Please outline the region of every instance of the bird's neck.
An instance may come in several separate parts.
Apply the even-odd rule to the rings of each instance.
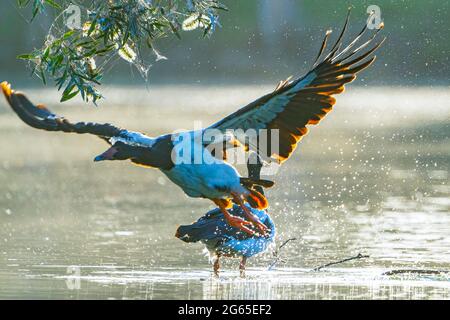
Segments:
[[[174,165],[171,158],[171,155],[173,147],[171,140],[163,138],[164,139],[158,139],[150,148],[140,147],[135,147],[131,150],[131,154],[130,158],[133,163],[141,166],[148,167],[156,168],[166,170],[170,170]]]

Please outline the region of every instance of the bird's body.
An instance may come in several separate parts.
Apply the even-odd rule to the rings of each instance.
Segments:
[[[254,224],[262,234],[268,232],[267,227],[258,220],[243,203],[246,202],[256,209],[266,209],[268,202],[264,195],[254,187],[261,185],[267,187],[274,184],[268,181],[243,180],[235,169],[223,156],[209,151],[209,147],[215,143],[196,139],[211,130],[226,135],[229,131],[233,132],[231,147],[242,146],[245,152],[255,151],[266,161],[274,161],[281,164],[291,156],[301,138],[308,132],[307,126],[317,124],[332,108],[336,100],[333,95],[343,92],[345,84],[353,81],[358,73],[369,66],[376,58],[371,54],[381,45],[382,41],[367,50],[363,51],[371,43],[378,31],[365,42],[352,50],[367,30],[366,23],[360,33],[346,46],[342,46],[342,41],[349,19],[348,15],[343,29],[329,52],[325,53],[330,32],[327,32],[313,67],[306,75],[293,80],[289,78],[279,83],[274,91],[258,99],[205,129],[184,133],[187,138],[184,142],[176,139],[178,135],[170,134],[154,138],[143,134],[122,129],[112,125],[86,122],[73,123],[62,117],[54,114],[42,105],[35,105],[22,93],[13,91],[7,81],[1,84],[3,92],[10,106],[23,121],[32,127],[49,131],[58,131],[82,134],[92,134],[101,138],[112,146],[94,159],[98,161],[105,160],[130,160],[136,164],[160,169],[172,181],[182,188],[188,196],[208,198],[218,206],[229,224],[251,235],[255,233],[249,226]],[[256,147],[240,136],[235,132],[254,130],[259,143],[264,140],[261,129],[270,135],[278,134],[279,140],[274,148],[271,138]],[[227,210],[233,203],[238,204],[244,212],[246,219],[230,214]],[[194,163],[177,160],[192,159],[192,155],[185,155],[194,147]],[[179,155],[177,147],[184,146],[186,141],[192,143]],[[225,139],[221,142],[224,151],[230,147]],[[200,164],[195,156],[200,154]],[[260,150],[267,150],[266,154]]]
[[[179,164],[168,170],[162,170],[163,173],[173,182],[182,188],[182,189],[189,197],[215,199],[225,199],[233,192],[239,194],[245,195],[249,192],[240,184],[240,176],[236,169],[228,163],[220,162],[221,163],[209,164]]]
[[[245,194],[249,192],[240,185],[240,176],[237,170],[229,163],[213,156],[210,151],[206,148],[198,137],[202,132],[189,131],[182,134],[184,138],[180,141],[176,137],[172,137],[173,144],[172,159],[174,166],[168,170],[161,171],[173,182],[182,188],[182,189],[189,197],[197,197],[213,199],[220,199],[225,198],[230,195],[230,192],[235,192],[241,194]],[[190,151],[186,156],[186,151]]]
[[[190,225],[183,225],[178,228],[176,236],[181,240],[188,243],[192,243],[199,242],[204,244],[208,250],[211,257],[223,256],[228,257],[244,257],[248,258],[260,253],[264,252],[273,241],[275,236],[275,225],[266,210],[260,210],[249,208],[257,218],[271,230],[266,236],[252,236],[228,225],[222,213],[219,209],[214,209],[208,212],[197,221]],[[230,210],[231,214],[245,218],[243,210],[239,206],[235,205]]]

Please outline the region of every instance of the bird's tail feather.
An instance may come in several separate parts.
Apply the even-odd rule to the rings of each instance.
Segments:
[[[224,226],[228,227],[228,224],[224,220],[223,215],[218,208],[210,211],[204,216],[195,222],[189,225],[180,225],[177,229],[175,236],[176,237],[185,242],[191,243],[192,242],[197,242],[201,240],[210,240],[216,238],[225,231],[223,229]]]
[[[252,188],[255,186],[260,186],[266,188],[271,188],[274,184],[274,182],[270,180],[261,179],[251,178],[247,178],[241,177],[240,180],[241,184],[247,188]]]
[[[185,242],[196,242],[195,239],[191,238],[190,235],[192,228],[191,226],[187,225],[180,225],[177,229],[175,236],[176,237]]]
[[[188,243],[192,243],[197,242],[208,237],[211,232],[210,232],[209,228],[205,227],[199,227],[194,224],[192,225],[183,225],[179,226],[176,232],[175,237],[176,237],[183,241]]]

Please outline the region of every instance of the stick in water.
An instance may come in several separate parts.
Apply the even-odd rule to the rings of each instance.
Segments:
[[[389,276],[393,275],[406,274],[416,274],[433,275],[437,275],[446,274],[450,273],[450,270],[436,270],[416,269],[394,269],[396,270],[391,270],[383,273],[382,275]]]
[[[279,261],[283,261],[279,255],[280,250],[285,246],[288,242],[298,240],[295,238],[292,238],[288,239],[281,244],[279,248],[274,251],[273,255],[275,256],[275,260],[269,265],[268,270],[269,271],[271,271]]]
[[[369,258],[369,255],[363,255],[360,253],[358,253],[358,255],[341,260],[329,263],[315,268],[310,271],[319,271],[324,268],[334,265],[344,263],[349,261],[358,259]]]

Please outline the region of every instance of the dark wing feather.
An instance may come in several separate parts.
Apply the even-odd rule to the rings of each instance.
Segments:
[[[371,45],[379,29],[364,43],[357,48],[352,50],[353,47],[368,30],[365,26],[352,42],[341,50],[343,38],[348,25],[349,16],[347,16],[344,26],[337,40],[326,55],[324,54],[330,32],[327,31],[318,55],[311,71],[304,76],[293,81],[286,81],[277,86],[276,90],[262,97],[216,123],[208,128],[220,129],[223,133],[228,130],[269,129],[277,129],[279,136],[279,142],[278,150],[270,150],[270,145],[267,146],[267,154],[260,154],[264,160],[273,159],[281,163],[289,158],[300,140],[308,131],[307,126],[317,124],[332,108],[336,101],[333,95],[343,92],[345,84],[353,81],[358,73],[372,64],[375,59],[374,52],[383,43],[384,39],[360,55],[365,48]],[[271,140],[270,135],[271,130],[268,130],[268,145]],[[249,146],[259,152],[255,146]]]
[[[81,134],[93,134],[108,141],[109,138],[116,136],[120,136],[121,132],[125,132],[127,131],[110,124],[101,124],[89,122],[83,122],[71,123],[66,119],[56,115],[51,112],[43,105],[34,105],[23,93],[12,90],[7,82],[0,83],[7,101],[13,110],[19,117],[23,121],[30,126],[39,129],[50,131],[54,131],[69,132]]]

